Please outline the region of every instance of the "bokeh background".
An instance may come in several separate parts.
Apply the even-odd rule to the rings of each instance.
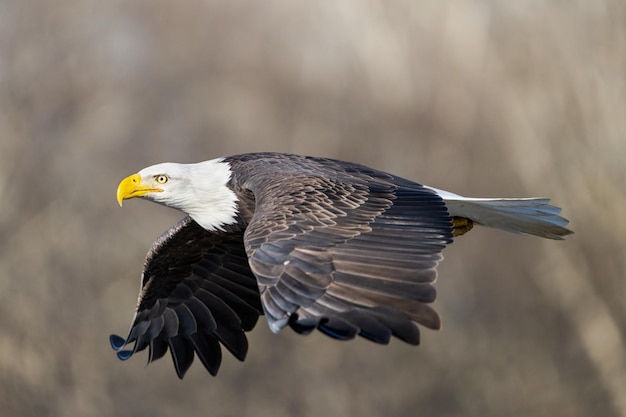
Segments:
[[[164,0],[0,0],[0,413],[4,416],[350,416],[626,416],[626,191],[626,3],[622,1],[360,0],[305,2],[274,1]],[[213,379],[197,361],[182,382],[176,378],[169,356],[145,368],[145,353],[120,363],[107,343],[110,332],[125,334],[133,313],[143,259],[153,239],[181,217],[181,213],[139,200],[117,208],[115,190],[119,180],[145,166],[164,161],[191,162],[264,149],[353,160],[446,190],[473,196],[550,196],[563,210],[576,234],[561,243],[477,228],[447,248],[439,275],[437,308],[445,322],[442,332],[422,331],[422,345],[416,348],[395,340],[387,347],[360,340],[339,343],[318,333],[305,337],[288,332],[271,335],[263,318],[249,336],[251,348],[244,364],[226,355],[219,375]]]

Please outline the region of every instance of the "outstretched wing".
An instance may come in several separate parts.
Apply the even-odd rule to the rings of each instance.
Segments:
[[[419,344],[419,331],[415,322],[430,328],[440,328],[440,318],[428,304],[436,298],[432,284],[436,278],[436,266],[442,258],[441,251],[452,239],[452,220],[440,196],[423,186],[372,170],[365,172],[359,169],[332,177],[290,174],[281,180],[280,175],[272,176],[272,181],[255,183],[256,210],[245,234],[244,239],[251,267],[259,283],[262,304],[271,329],[276,332],[288,325],[298,332],[307,333],[316,328],[335,338],[348,339],[360,335],[379,343],[387,343],[392,334],[411,344]]]
[[[244,332],[253,329],[262,311],[256,280],[249,267],[243,244],[243,232],[237,229],[222,233],[208,232],[187,216],[155,241],[146,259],[137,309],[128,335],[125,339],[115,335],[110,336],[111,343],[121,359],[129,359],[134,352],[149,348],[148,362],[161,358],[169,348],[178,376],[182,378],[197,354],[203,364],[212,375],[216,374],[221,363],[221,344],[240,360],[244,360],[248,347],[247,339]],[[131,350],[124,350],[125,345],[135,343]]]

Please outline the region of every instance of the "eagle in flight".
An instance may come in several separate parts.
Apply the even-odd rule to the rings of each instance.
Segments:
[[[250,153],[190,164],[164,163],[150,166],[122,180],[117,191],[118,203],[138,196],[182,211],[188,215],[154,242],[145,261],[137,307],[127,338],[111,334],[110,343],[120,359],[126,360],[136,352],[149,348],[148,363],[160,358],[170,351],[178,377],[183,377],[196,355],[211,375],[216,375],[222,360],[221,345],[243,362],[249,347],[245,333],[255,326],[260,314],[265,316],[273,333],[287,326],[304,335],[316,329],[336,339],[351,339],[358,335],[384,345],[394,336],[415,346],[420,342],[418,325],[439,330],[442,321],[434,309],[436,269],[445,247],[475,224],[523,234],[559,240],[572,233],[557,208],[544,198],[467,198],[354,163],[324,158],[277,153]]]

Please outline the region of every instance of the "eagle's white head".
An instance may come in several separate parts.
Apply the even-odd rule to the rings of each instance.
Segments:
[[[209,231],[222,230],[224,225],[236,222],[237,212],[237,198],[235,194],[227,185],[231,177],[230,165],[221,158],[193,164],[163,163],[145,168],[121,181],[117,190],[117,202],[122,205],[123,200],[139,197],[151,200],[160,204],[181,210],[193,218],[196,222]]]

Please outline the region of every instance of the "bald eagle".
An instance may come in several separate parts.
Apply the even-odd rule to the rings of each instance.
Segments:
[[[264,315],[274,333],[287,326],[304,335],[317,329],[331,337],[345,340],[360,336],[380,344],[388,343],[392,335],[415,346],[420,342],[418,324],[431,329],[440,329],[440,317],[429,304],[435,300],[436,269],[445,247],[475,224],[558,240],[573,232],[565,228],[569,221],[559,216],[560,210],[544,198],[467,198],[420,184],[355,163],[323,158],[275,153],[253,153],[215,159],[193,164],[163,163],[146,168],[122,180],[117,191],[118,203],[138,196],[182,211],[188,215],[157,239],[146,257],[136,311],[127,338],[111,334],[110,341],[119,358],[125,361],[136,352],[149,348],[148,363],[160,358],[170,351],[178,377],[183,378],[196,354],[209,373],[215,376],[221,363],[221,344],[242,362],[249,348],[245,333],[254,327],[260,315]]]

